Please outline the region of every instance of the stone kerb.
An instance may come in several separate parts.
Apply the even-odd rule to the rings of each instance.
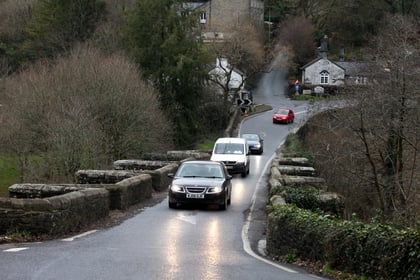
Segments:
[[[86,189],[46,198],[23,199],[11,198],[0,198],[0,233],[3,234],[10,232],[21,231],[28,231],[34,234],[57,234],[68,233],[79,229],[84,226],[109,215],[109,192],[104,189]]]

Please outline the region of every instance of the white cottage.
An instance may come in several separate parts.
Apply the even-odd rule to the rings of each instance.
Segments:
[[[224,85],[227,83],[230,90],[234,91],[238,91],[239,89],[244,87],[245,83],[245,77],[244,73],[237,69],[230,66],[226,58],[217,58],[215,66],[209,73],[211,80],[219,84]]]
[[[331,61],[325,57],[321,57],[316,59],[305,65],[301,68],[302,72],[302,81],[303,85],[308,86],[314,86],[318,85],[323,86],[327,85],[330,86],[340,86],[344,85],[346,71],[343,67],[336,63]]]
[[[321,45],[319,48],[320,53],[318,58],[301,67],[302,75],[302,83],[304,87],[316,87],[331,86],[336,87],[348,85],[363,85],[367,83],[367,75],[366,68],[367,64],[362,62],[344,62],[344,49],[340,54],[340,61],[332,61],[327,58],[328,52],[328,37],[325,36],[321,41]]]

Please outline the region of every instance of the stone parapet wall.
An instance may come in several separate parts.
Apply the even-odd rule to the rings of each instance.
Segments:
[[[131,170],[132,171],[124,170],[78,170],[75,174],[75,180],[77,184],[114,184],[128,178],[139,175],[141,173]]]
[[[104,187],[108,190],[110,194],[110,209],[126,209],[131,206],[143,201],[152,197],[153,190],[152,183],[152,179],[151,175],[147,174],[140,174],[140,175],[125,179],[113,185],[108,185]]]
[[[273,159],[270,171],[270,176],[268,182],[270,193],[276,193],[273,197],[269,197],[269,200],[276,205],[277,203],[282,204],[284,203],[284,199],[280,197],[281,195],[277,194],[278,190],[285,186],[295,188],[304,188],[309,186],[318,189],[323,192],[316,196],[317,203],[324,211],[333,213],[342,216],[344,207],[344,198],[340,195],[335,193],[327,192],[327,188],[324,178],[316,177],[317,173],[315,169],[311,167],[309,161],[305,158],[301,158],[285,157],[281,154]],[[284,190],[280,192],[284,194]]]
[[[130,160],[118,160],[113,163],[113,168],[116,170],[127,170],[136,171],[151,170],[155,170],[165,166],[171,164],[177,163],[177,161],[171,161],[151,160],[147,160],[134,159]]]
[[[172,179],[168,177],[169,172],[170,173],[175,173],[180,165],[177,163],[172,163],[155,170],[148,170],[142,171],[146,174],[149,174],[152,178],[152,185],[154,190],[158,192],[165,191],[167,190],[170,183]]]
[[[165,154],[153,155],[154,160],[128,160],[118,161],[114,166],[124,170],[80,170],[75,173],[75,183],[61,184],[15,184],[9,187],[9,198],[0,198],[0,234],[18,231],[27,231],[33,234],[52,234],[69,233],[97,220],[108,216],[109,210],[118,209],[124,210],[131,206],[151,198],[154,191],[158,192],[166,191],[171,180],[168,176],[169,173],[175,173],[180,163],[187,160],[208,159],[211,155],[207,152],[191,150],[193,151],[169,151]]]
[[[87,188],[87,186],[82,184],[14,184],[8,188],[9,193],[9,197],[14,198],[43,198],[56,196],[76,191],[82,190]],[[101,188],[101,185],[97,185],[91,184],[93,185],[89,185],[89,188]]]
[[[109,215],[109,192],[104,189],[87,189],[76,191],[57,196],[40,199],[41,198],[30,199],[0,198],[0,233],[3,234],[10,232],[23,231],[27,231],[33,234],[52,234],[50,235],[61,234],[76,231],[82,227],[92,223]]]
[[[172,151],[168,151],[165,153],[147,153],[142,155],[141,160],[156,161],[180,161],[184,160],[188,158],[197,159],[210,159],[210,155],[208,151],[194,150],[170,150]]]

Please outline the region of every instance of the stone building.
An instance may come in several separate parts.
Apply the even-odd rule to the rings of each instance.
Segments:
[[[301,83],[306,87],[332,86],[339,87],[347,85],[365,85],[367,82],[367,78],[368,74],[365,69],[368,67],[367,63],[344,61],[344,53],[340,55],[339,61],[333,61],[328,58],[328,39],[326,36],[321,40],[321,44],[319,48],[319,57],[313,60],[301,67],[302,74]]]
[[[200,18],[199,18],[201,34],[204,40],[213,40],[222,39],[229,36],[229,32],[239,26],[242,22],[250,20],[255,24],[262,27],[264,22],[264,0],[206,0],[208,1],[194,2],[187,2],[183,3],[182,8],[185,11],[191,10],[200,11]]]

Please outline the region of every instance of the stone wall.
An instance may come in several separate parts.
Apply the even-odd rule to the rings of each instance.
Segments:
[[[123,210],[129,207],[152,197],[153,190],[152,183],[152,177],[147,174],[142,174],[125,179],[113,185],[108,185],[104,187],[108,190],[110,194],[110,209],[121,209]]]
[[[75,173],[75,184],[16,184],[9,187],[9,198],[0,198],[0,234],[16,231],[28,231],[32,234],[52,234],[67,233],[107,216],[110,210],[119,209],[124,210],[131,206],[151,198],[154,191],[158,192],[166,191],[171,179],[167,175],[176,172],[180,162],[187,160],[202,159],[209,159],[210,155],[206,151],[169,151],[164,154],[150,154],[149,157],[153,160],[121,160],[114,163],[115,170],[80,170]]]
[[[269,204],[274,207],[291,203],[287,199],[289,192],[296,195],[292,196],[296,201],[291,202],[297,206],[308,210],[322,211],[326,214],[341,217],[344,209],[344,199],[340,194],[328,192],[323,178],[318,177],[316,171],[307,159],[299,158],[285,157],[280,153],[274,158],[272,162],[268,184],[269,192]],[[299,228],[298,221],[295,225],[291,220],[290,225],[286,225],[278,222],[278,219],[267,218],[266,245],[267,253],[271,256],[286,254],[292,251],[296,243],[291,241],[302,240],[306,238],[316,247],[317,239],[311,240],[312,236],[305,236],[297,235],[291,228]],[[318,190],[316,195],[311,196],[310,188]],[[304,208],[300,204],[304,205],[309,208]],[[295,192],[300,189],[303,192]],[[283,238],[278,238],[280,234]],[[310,209],[314,207],[317,209]]]
[[[109,215],[109,192],[104,189],[86,189],[75,191],[52,197],[29,199],[5,198],[0,198],[0,234],[18,231],[27,231],[34,235],[39,234],[49,234],[53,235],[72,232],[77,230],[86,225],[105,217]]]

